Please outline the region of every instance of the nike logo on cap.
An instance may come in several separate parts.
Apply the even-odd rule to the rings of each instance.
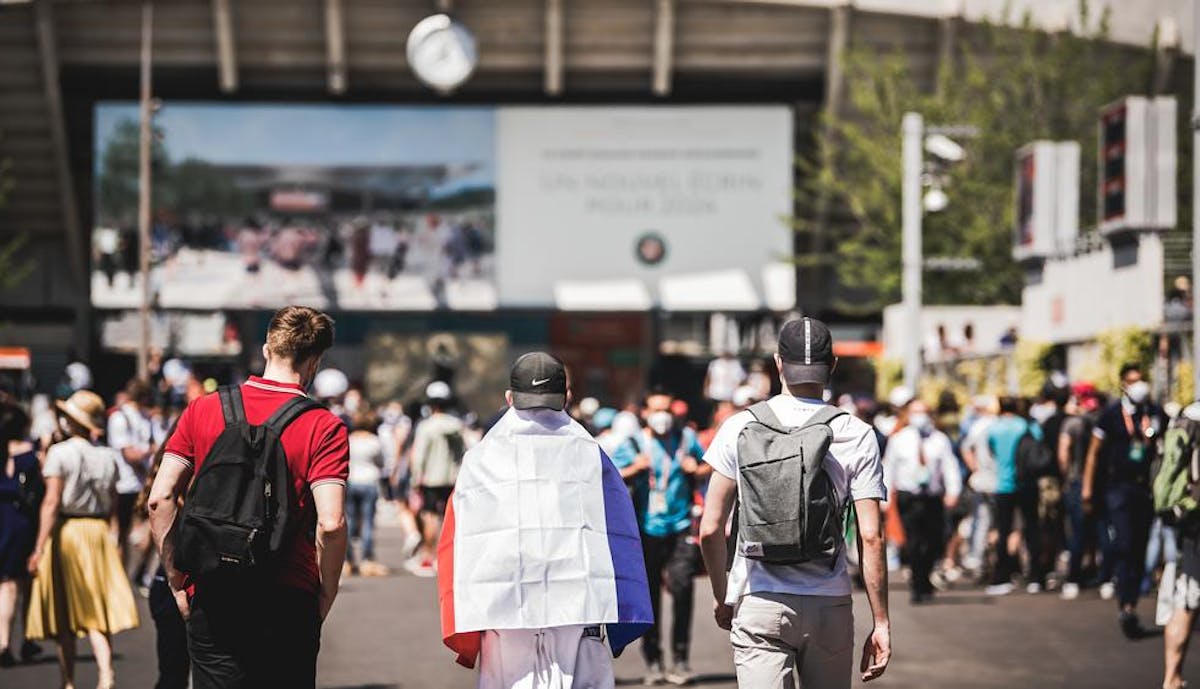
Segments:
[[[532,386],[538,386],[548,382],[552,379],[550,378],[543,379],[532,379]]]

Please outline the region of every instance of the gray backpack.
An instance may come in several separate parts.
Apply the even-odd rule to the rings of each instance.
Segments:
[[[835,407],[823,406],[802,427],[790,428],[783,425],[765,400],[748,409],[755,419],[745,426],[738,438],[739,477],[739,500],[734,523],[738,552],[748,559],[779,565],[818,563],[834,568],[843,544],[843,522],[845,506],[823,464],[833,438],[830,422],[846,413]]]

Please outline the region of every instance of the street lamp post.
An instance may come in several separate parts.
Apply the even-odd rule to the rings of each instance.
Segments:
[[[902,150],[902,301],[904,317],[903,340],[903,382],[906,387],[916,393],[920,375],[922,335],[921,322],[923,253],[922,248],[922,182],[924,123],[921,114],[910,112],[904,115],[902,126],[903,141]]]
[[[139,306],[140,336],[137,360],[137,375],[144,378],[149,377],[150,323],[150,309],[151,287],[150,282],[151,228],[151,149],[152,145],[151,52],[153,7],[151,2],[145,2],[142,7],[140,85],[139,179],[138,226],[139,272],[141,279],[141,298]]]
[[[1192,281],[1191,285],[1192,307],[1192,337],[1193,397],[1200,400],[1200,299],[1197,294],[1200,289],[1200,69],[1194,69],[1194,91],[1192,121],[1193,137],[1193,193],[1192,216],[1193,224],[1192,251]],[[1193,36],[1200,36],[1200,2],[1193,8]]]

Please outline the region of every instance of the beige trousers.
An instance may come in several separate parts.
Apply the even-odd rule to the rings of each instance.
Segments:
[[[849,689],[851,682],[854,626],[850,596],[804,596],[764,592],[744,595],[737,606],[731,633],[738,685],[742,689],[796,689],[796,676],[802,689]]]
[[[481,661],[478,689],[614,689],[613,663],[611,652],[605,640],[598,632],[589,634],[583,624],[534,630],[530,629],[485,631],[482,638]]]

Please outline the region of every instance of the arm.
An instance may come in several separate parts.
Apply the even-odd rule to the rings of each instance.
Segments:
[[[714,613],[718,626],[726,630],[730,630],[733,614],[732,606],[725,604],[727,589],[727,544],[725,528],[737,494],[737,482],[719,473],[712,473],[701,519],[699,535],[701,551],[712,587],[714,598]]]
[[[345,487],[341,483],[325,482],[313,487],[312,491],[317,513],[316,554],[320,580],[319,609],[322,621],[327,616],[337,595],[341,574],[347,551],[347,530],[344,512]]]
[[[172,458],[163,461],[152,485],[147,503],[151,533],[159,550],[161,561],[167,576],[167,580],[172,590],[178,592],[184,587],[184,575],[174,568],[173,557],[173,539],[169,537],[174,529],[180,501],[192,477],[192,468],[183,462]]]
[[[890,624],[888,608],[887,571],[879,501],[872,499],[862,499],[854,502],[857,524],[858,542],[864,582],[874,621],[873,630],[865,642],[860,669],[864,683],[880,677],[885,671],[891,656]]]
[[[1057,446],[1057,457],[1061,475],[1065,477],[1068,476],[1071,460],[1071,454],[1072,440],[1070,434],[1066,432],[1060,432]]]
[[[425,447],[427,443],[428,434],[427,429],[423,432],[419,425],[414,432],[414,441],[410,456],[410,470],[411,484],[415,487],[422,485],[423,473],[425,457]]]
[[[1103,443],[1103,439],[1098,436],[1093,435],[1087,452],[1081,489],[1081,496],[1085,505],[1091,501],[1094,485],[1094,480],[1098,455]]]
[[[61,501],[64,483],[62,477],[58,476],[45,476],[46,492],[41,503],[39,527],[34,549],[27,562],[29,572],[36,575],[42,555],[53,528],[57,521],[57,515]]]

